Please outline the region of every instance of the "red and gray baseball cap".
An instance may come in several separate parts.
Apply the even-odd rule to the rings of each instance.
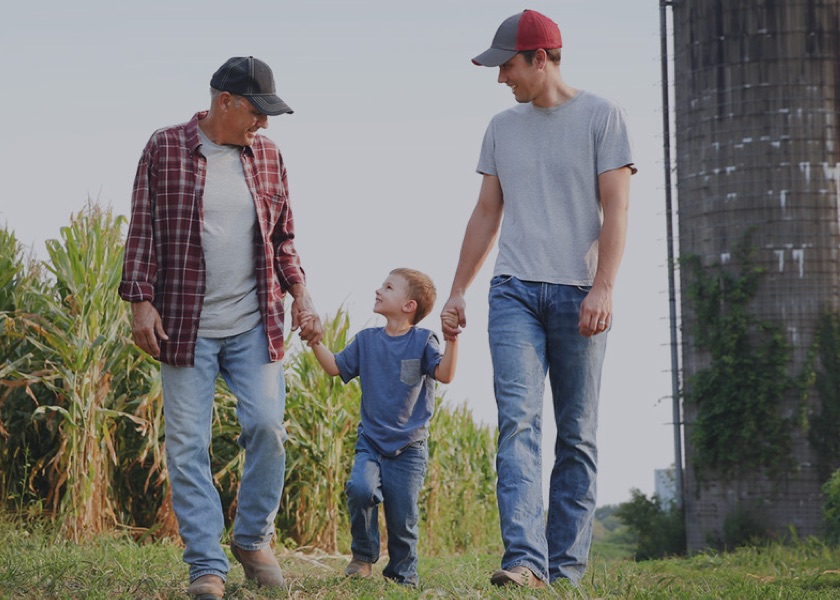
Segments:
[[[273,75],[269,66],[265,62],[250,56],[248,57],[233,57],[227,60],[213,75],[210,83],[211,87],[247,98],[254,107],[263,114],[274,116],[286,113],[290,114],[294,111],[281,99],[276,95]]]
[[[475,65],[494,67],[501,65],[509,60],[520,51],[562,48],[562,39],[558,25],[546,16],[536,11],[530,10],[525,10],[506,19],[499,27],[494,37],[490,48],[471,60]]]

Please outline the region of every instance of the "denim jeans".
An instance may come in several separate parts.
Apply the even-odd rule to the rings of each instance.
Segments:
[[[354,558],[371,563],[378,561],[380,550],[380,537],[378,519],[378,505],[384,502],[384,512],[387,529],[389,562],[383,571],[383,575],[401,584],[417,586],[419,582],[417,545],[419,534],[419,518],[418,497],[427,471],[428,453],[425,441],[413,442],[395,457],[382,456],[364,435],[359,435],[351,476],[346,486],[352,538],[351,549]]]
[[[173,507],[185,547],[183,558],[190,568],[190,581],[209,573],[225,578],[230,566],[220,543],[224,530],[224,518],[220,497],[213,481],[209,453],[215,384],[220,373],[237,399],[237,414],[241,430],[238,443],[245,451],[244,469],[240,486],[233,534],[237,546],[249,551],[269,546],[274,534],[274,523],[284,483],[285,459],[284,443],[286,435],[283,423],[285,404],[285,382],[282,362],[269,361],[266,334],[260,325],[248,332],[225,338],[197,338],[194,367],[177,367],[161,364],[163,390],[167,464],[171,485]]]
[[[543,580],[568,579],[577,584],[585,572],[590,546],[596,496],[596,445],[597,411],[601,372],[606,346],[606,333],[586,338],[578,333],[579,310],[588,288],[574,286],[521,281],[510,276],[497,276],[492,279],[489,295],[489,340],[494,373],[494,388],[498,411],[497,495],[505,553],[502,560],[502,569],[524,564]],[[542,462],[541,457],[542,411],[546,372],[550,380],[557,434],[548,501],[547,521],[542,498]]]

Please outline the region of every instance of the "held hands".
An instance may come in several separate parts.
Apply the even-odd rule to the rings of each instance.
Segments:
[[[452,295],[445,305],[441,313],[441,327],[443,334],[444,340],[448,342],[454,341],[461,332],[461,328],[466,326],[465,303],[463,296]]]
[[[323,333],[323,329],[320,318],[307,292],[299,288],[292,291],[294,299],[292,306],[292,330],[300,329],[299,335],[304,342],[311,346],[315,345],[320,342]]]
[[[441,313],[441,322],[442,330],[444,330],[444,340],[448,342],[456,341],[457,335],[448,335],[445,330],[458,330],[459,324],[457,312],[453,309],[449,309]]]
[[[301,337],[311,348],[321,342],[319,337],[317,340],[308,340],[303,337],[303,331],[315,327],[315,321],[318,320],[318,324],[320,327],[320,320],[317,315],[307,310],[302,310],[298,316],[298,322],[301,332]]]

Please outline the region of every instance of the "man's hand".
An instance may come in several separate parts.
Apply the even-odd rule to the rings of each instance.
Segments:
[[[612,296],[610,290],[604,285],[600,285],[596,283],[584,299],[581,305],[579,321],[579,332],[581,336],[590,337],[606,331],[610,325],[612,314]]]
[[[159,358],[160,350],[158,339],[163,340],[170,339],[163,329],[162,320],[158,311],[148,300],[140,302],[132,303],[132,334],[134,342],[139,348],[155,358]]]
[[[464,295],[452,294],[444,306],[441,313],[441,324],[444,340],[449,341],[453,340],[461,333],[461,329],[467,325],[465,313],[466,305]]]

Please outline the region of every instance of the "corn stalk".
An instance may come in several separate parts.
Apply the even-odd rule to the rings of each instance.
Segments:
[[[128,412],[130,401],[129,392],[145,359],[134,350],[128,338],[129,325],[127,309],[116,294],[121,272],[122,249],[120,228],[124,219],[90,205],[61,230],[62,240],[47,241],[49,260],[44,267],[54,279],[53,287],[44,295],[37,313],[18,313],[16,319],[34,353],[33,367],[17,375],[28,384],[28,392],[37,406],[32,415],[55,429],[57,446],[51,456],[42,458],[51,483],[46,500],[49,507],[61,520],[61,531],[68,538],[81,541],[113,528],[118,523],[111,493],[113,471],[118,462],[116,432],[118,423],[128,421],[138,428],[148,428],[148,422]]]
[[[484,548],[498,540],[498,514],[496,508],[495,481],[495,435],[490,427],[477,424],[466,404],[450,405],[442,397],[437,398],[438,406],[430,424],[429,449],[429,466],[425,484],[421,492],[420,502],[424,547],[424,551],[430,554]]]
[[[357,378],[345,385],[340,379],[328,376],[308,349],[301,349],[289,358],[287,373],[287,477],[281,516],[282,526],[298,546],[313,546],[332,553],[338,550],[339,533],[345,533],[349,528],[343,490],[352,465],[359,417],[361,393]],[[334,351],[339,351],[346,345],[349,322],[346,312],[340,310],[332,319],[326,319],[322,343]]]

